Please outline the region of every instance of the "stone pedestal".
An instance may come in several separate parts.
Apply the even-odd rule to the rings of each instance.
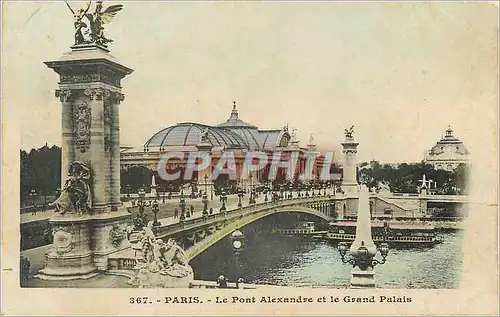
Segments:
[[[362,270],[358,267],[354,267],[352,271],[351,282],[350,288],[358,289],[375,288],[375,282],[374,273],[375,273],[373,268],[369,268],[366,270]]]
[[[94,264],[99,271],[104,271],[108,270],[108,256],[113,253],[120,251],[130,246],[126,238],[126,229],[130,222],[131,216],[125,208],[120,208],[118,212],[114,212],[105,214],[101,214],[93,217],[91,225],[92,229],[92,238],[91,242],[92,246]]]
[[[90,240],[89,223],[92,217],[86,216],[74,217],[70,219],[67,217],[56,217],[50,220],[53,232],[54,239],[52,247],[46,254],[46,265],[44,269],[40,270],[40,274],[36,275],[37,278],[51,280],[84,279],[97,275],[97,269],[93,261],[93,255],[90,246]]]
[[[125,99],[121,91],[121,79],[133,71],[118,63],[105,47],[97,45],[76,45],[58,60],[44,63],[60,75],[59,86],[55,93],[62,103],[62,181],[63,193],[59,199],[59,214],[49,221],[53,227],[54,239],[53,248],[46,255],[46,267],[40,271],[40,278],[70,279],[91,277],[98,271],[107,270],[107,255],[117,251],[124,247],[122,241],[126,240],[125,227],[132,217],[122,205],[120,199],[120,151],[119,128],[119,103]]]

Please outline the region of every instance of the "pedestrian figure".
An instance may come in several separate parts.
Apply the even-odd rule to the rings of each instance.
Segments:
[[[178,216],[178,209],[176,208],[174,208],[174,218],[177,218]]]
[[[194,206],[192,205],[190,205],[190,211],[193,216],[194,213]]]
[[[210,215],[214,214],[213,213],[213,207],[210,207],[209,212]]]
[[[236,288],[238,288],[239,290],[240,287],[243,288],[244,279],[241,277],[239,278],[238,279],[236,283]]]
[[[227,288],[227,280],[225,276],[222,275],[221,274],[217,280],[217,283],[219,288]]]

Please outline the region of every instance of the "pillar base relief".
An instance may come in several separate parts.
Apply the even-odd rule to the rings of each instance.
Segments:
[[[95,265],[99,271],[104,271],[108,270],[108,256],[113,253],[123,250],[130,246],[127,239],[127,228],[131,223],[132,215],[123,207],[118,210],[119,211],[106,213],[93,217],[92,228],[92,240],[93,260]]]
[[[89,224],[91,217],[87,215],[79,216],[67,215],[59,215],[50,220],[54,239],[51,249],[45,255],[45,266],[36,277],[42,279],[58,279],[56,280],[82,279],[89,278],[97,274],[97,269],[93,262],[93,255],[89,243],[90,239]]]

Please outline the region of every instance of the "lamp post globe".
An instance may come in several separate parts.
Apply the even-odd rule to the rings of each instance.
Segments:
[[[234,249],[239,250],[242,246],[242,242],[238,240],[234,240],[236,241],[233,241],[233,245]]]
[[[239,252],[243,246],[244,236],[244,234],[238,229],[236,229],[231,235],[230,237],[232,241],[233,250],[236,252]]]

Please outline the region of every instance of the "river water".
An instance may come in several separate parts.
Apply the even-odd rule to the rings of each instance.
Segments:
[[[258,284],[266,284],[299,287],[347,287],[350,280],[351,265],[343,264],[336,246],[328,242],[315,240],[309,238],[277,236],[262,232],[244,232],[246,237],[245,247],[239,256],[235,256],[229,239],[224,239],[191,261],[193,267],[195,271],[195,278],[205,280],[216,280],[221,273],[233,281],[239,276],[244,278],[246,282]],[[377,287],[394,289],[421,288],[441,289],[458,288],[462,261],[462,231],[439,233],[445,241],[433,247],[417,249],[390,249],[386,264],[376,266],[376,279]]]

